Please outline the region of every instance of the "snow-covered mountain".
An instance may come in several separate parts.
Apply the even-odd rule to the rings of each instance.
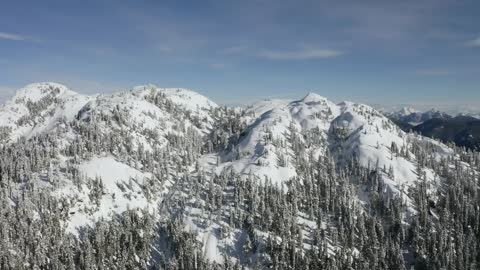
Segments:
[[[448,114],[434,109],[422,112],[408,107],[405,107],[398,111],[390,112],[385,113],[385,115],[399,123],[407,124],[412,126],[416,126],[425,122],[431,119],[449,119],[453,117]]]
[[[392,116],[401,117],[405,117],[415,113],[417,113],[421,112],[411,107],[403,107],[397,111],[390,112],[390,113]]]
[[[421,252],[396,229],[409,230],[410,226],[426,226],[424,213],[437,217],[445,214],[431,205],[442,204],[442,185],[449,180],[451,170],[457,170],[457,178],[466,175],[478,178],[479,155],[469,155],[429,138],[404,132],[388,118],[370,106],[349,102],[334,103],[319,95],[311,93],[298,100],[264,100],[244,109],[219,106],[202,95],[186,89],[165,89],[148,85],[109,95],[84,96],[56,83],[37,83],[19,90],[13,98],[0,108],[1,147],[4,155],[0,161],[0,173],[8,183],[8,197],[12,206],[27,204],[35,217],[45,224],[45,213],[55,213],[64,234],[90,242],[84,231],[98,235],[104,223],[116,224],[118,218],[127,214],[129,239],[139,245],[124,257],[133,258],[132,265],[138,268],[159,265],[182,269],[242,265],[246,267],[279,267],[291,260],[296,261],[294,268],[315,263],[322,264],[329,260],[337,265],[354,267],[372,256],[381,261],[404,248],[405,255],[391,259],[384,268],[391,264],[414,265],[418,260],[411,254]],[[380,244],[369,242],[364,225],[377,231],[384,254],[372,255],[369,246]],[[52,199],[45,211],[43,204],[35,206],[39,199],[39,192]],[[9,258],[13,261],[21,261],[20,247],[15,246]],[[105,259],[104,266],[119,267],[118,254],[112,259]],[[87,265],[85,254],[81,253],[72,263]],[[418,113],[406,109],[396,115],[407,117]],[[274,255],[288,251],[291,257]],[[345,228],[350,228],[351,235],[346,237]],[[99,239],[90,244],[99,246]],[[130,224],[142,224],[135,229]],[[112,232],[114,238],[121,234]]]
[[[91,98],[77,94],[66,87],[62,85],[54,83],[38,83],[36,84],[31,84],[17,91],[14,97],[7,101],[0,109],[1,114],[0,121],[0,125],[3,130],[2,138],[13,142],[23,135],[28,138],[34,135],[52,129],[57,122],[63,118],[67,121],[71,121],[79,111]]]
[[[407,148],[410,141],[417,140],[431,141],[404,132],[387,118],[374,109],[366,105],[347,102],[336,104],[319,95],[311,93],[299,100],[290,102],[270,100],[259,102],[247,110],[255,115],[255,121],[248,126],[246,134],[239,142],[232,151],[222,157],[225,162],[221,165],[228,167],[241,174],[253,174],[262,179],[268,178],[273,182],[284,182],[296,176],[295,161],[291,159],[292,153],[288,150],[293,147],[291,137],[292,131],[304,135],[299,139],[305,148],[301,156],[295,156],[295,160],[302,159],[306,162],[310,162],[309,158],[317,158],[324,155],[326,151],[334,151],[337,157],[337,161],[347,160],[352,157],[357,157],[360,163],[365,167],[371,167],[376,166],[393,170],[394,177],[388,177],[384,174],[384,179],[394,191],[399,191],[395,187],[414,182],[417,178],[415,171],[416,159],[410,159],[400,156],[393,156],[391,149],[392,145],[398,149]],[[452,153],[446,146],[438,145],[442,154]],[[433,172],[429,171],[430,181],[435,178]]]
[[[463,116],[472,117],[478,119],[480,119],[480,113],[461,113],[457,115],[459,116]]]
[[[55,134],[54,140],[60,153],[52,162],[56,166],[49,166],[48,173],[56,176],[54,194],[59,197],[68,198],[71,205],[70,216],[67,221],[67,230],[74,232],[82,226],[92,223],[100,218],[107,218],[125,211],[128,207],[149,208],[156,207],[157,199],[147,200],[144,194],[138,196],[145,184],[156,177],[152,173],[156,170],[147,170],[139,162],[143,159],[152,159],[170,147],[169,140],[174,139],[180,141],[191,137],[200,143],[202,137],[211,127],[212,119],[207,113],[218,105],[195,92],[184,89],[160,89],[153,86],[141,86],[129,91],[108,95],[84,96],[76,93],[61,85],[53,83],[40,83],[29,85],[19,90],[14,97],[0,109],[0,122],[4,144],[13,143],[23,136],[27,139],[47,134]],[[88,198],[93,189],[87,185],[77,185],[70,175],[61,172],[73,163],[81,177],[88,179],[101,179],[103,187],[103,195],[97,203]],[[183,145],[173,150],[187,152],[192,155],[199,149],[188,149],[189,145]],[[139,156],[120,158],[124,151],[128,153],[136,152]],[[41,181],[43,172],[30,175]],[[169,166],[167,159],[165,162],[150,166]],[[96,150],[92,140],[101,141]],[[127,192],[121,185],[128,185]],[[72,155],[78,148],[79,152]],[[93,153],[83,154],[84,151]]]

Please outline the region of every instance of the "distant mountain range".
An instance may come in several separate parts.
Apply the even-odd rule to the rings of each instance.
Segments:
[[[442,119],[446,119],[453,118],[449,114],[432,109],[428,111],[423,112],[417,111],[411,108],[405,107],[399,111],[390,113],[387,113],[387,116],[393,119],[402,123],[407,123],[413,126],[415,126],[434,118]]]
[[[422,134],[427,137],[439,139],[445,142],[453,142],[459,146],[463,146],[469,149],[480,149],[480,120],[478,115],[460,115],[454,116],[433,109],[425,112],[420,112],[408,107],[405,107],[398,111],[385,113],[386,116],[399,126],[402,130],[407,131],[411,130]]]
[[[470,149],[480,149],[480,119],[468,116],[457,116],[452,118],[433,118],[417,126],[413,127],[413,130],[420,133],[425,136],[433,138],[439,139],[445,142],[454,142],[459,146],[463,146]]]

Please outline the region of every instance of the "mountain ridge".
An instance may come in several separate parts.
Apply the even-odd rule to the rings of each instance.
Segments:
[[[0,109],[0,129],[5,130],[0,143],[6,154],[0,161],[0,171],[8,173],[11,202],[21,202],[26,190],[33,194],[29,200],[38,200],[35,194],[42,192],[52,197],[52,204],[64,235],[96,245],[85,237],[85,230],[97,236],[102,227],[123,222],[119,217],[127,215],[127,220],[145,220],[146,227],[131,228],[135,236],[149,232],[148,240],[136,236],[142,248],[124,257],[140,268],[161,264],[173,267],[179,260],[193,268],[193,253],[186,257],[177,252],[178,248],[202,254],[206,268],[231,263],[253,268],[256,261],[265,267],[280,265],[289,257],[276,258],[274,250],[287,246],[301,265],[328,258],[339,264],[352,267],[372,254],[363,226],[377,224],[380,239],[391,232],[389,223],[407,230],[425,224],[428,215],[433,217],[444,214],[426,203],[442,205],[444,185],[452,168],[458,168],[460,175],[475,176],[480,159],[439,142],[416,134],[404,132],[383,114],[369,106],[346,101],[336,104],[317,94],[310,93],[300,99],[292,101],[264,100],[245,109],[220,106],[192,90],[171,88],[165,89],[149,85],[107,95],[81,96],[55,84],[35,84],[21,90],[16,98]],[[388,254],[399,253],[401,236],[391,237],[396,244],[382,246]],[[411,265],[421,260],[405,255],[387,263]],[[407,253],[420,252],[411,242],[402,242]],[[33,206],[31,210],[42,222],[44,209]],[[346,235],[337,233],[347,228],[353,232],[348,242]],[[282,241],[294,234],[296,240]],[[380,253],[376,259],[387,261]],[[21,174],[12,168],[24,168]],[[382,215],[375,215],[376,211],[385,211]],[[320,257],[316,252],[326,253]]]

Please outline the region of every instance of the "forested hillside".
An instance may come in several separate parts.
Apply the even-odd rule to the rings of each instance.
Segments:
[[[404,131],[387,118],[369,106],[348,102],[336,104],[314,93],[293,101],[266,100],[245,108],[220,106],[197,93],[184,89],[164,89],[150,85],[108,95],[83,96],[55,83],[40,83],[26,86],[0,108],[0,269],[383,269],[478,269],[480,265],[480,153]]]

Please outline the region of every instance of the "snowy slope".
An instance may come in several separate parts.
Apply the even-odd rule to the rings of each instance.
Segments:
[[[147,200],[143,194],[141,188],[147,178],[151,178],[150,173],[143,173],[122,163],[117,161],[111,156],[105,157],[95,157],[88,161],[83,162],[78,167],[81,174],[90,179],[101,178],[104,189],[100,202],[97,208],[88,195],[90,190],[86,184],[79,187],[72,185],[66,185],[56,191],[56,195],[60,197],[67,198],[74,204],[70,210],[69,222],[67,224],[67,231],[74,233],[79,229],[87,225],[91,225],[101,218],[106,219],[110,219],[116,214],[120,214],[129,209],[148,209],[153,215],[156,204],[156,200]]]
[[[352,157],[356,157],[362,166],[382,171],[382,179],[387,189],[385,191],[388,195],[399,194],[419,179],[417,168],[417,162],[410,151],[409,145],[409,141],[413,139],[392,122],[380,113],[367,105],[357,104],[349,102],[340,103],[342,113],[333,122],[330,132],[332,137],[338,137],[334,132],[340,132],[341,136],[338,142],[334,143],[337,150],[337,154],[340,159],[346,161]],[[435,181],[436,177],[432,170],[425,168],[424,171],[428,178],[427,181]],[[406,155],[402,155],[392,152],[392,146],[399,149],[404,148],[407,153]]]
[[[398,176],[399,183],[414,181],[416,177],[414,173],[415,169],[414,163],[401,157],[395,157],[392,159],[390,148],[393,142],[399,147],[406,146],[406,138],[405,133],[385,117],[370,107],[362,105],[345,102],[341,104],[342,108],[342,114],[333,121],[333,128],[341,128],[345,130],[345,141],[342,142],[342,150],[344,156],[356,155],[363,166],[377,166],[377,161],[379,168],[388,168],[393,167],[395,176]]]
[[[225,165],[244,175],[254,175],[263,181],[266,177],[275,183],[281,183],[296,175],[293,162],[292,152],[288,150],[289,138],[292,129],[299,132],[316,130],[316,136],[326,141],[326,133],[330,127],[330,123],[340,112],[339,107],[325,98],[316,94],[310,93],[300,100],[289,102],[278,100],[268,100],[255,104],[247,110],[259,116],[248,126],[248,133],[235,148],[233,153],[228,154],[223,158],[228,161]],[[318,145],[309,149],[316,156],[321,155],[326,149],[326,145]],[[278,165],[278,160],[280,156],[285,157],[288,161],[283,165]]]
[[[290,102],[266,100],[251,106],[248,110],[255,112],[258,116],[247,129],[248,133],[233,150],[222,158],[226,162],[220,165],[231,169],[246,176],[253,175],[257,177],[262,181],[267,178],[276,183],[282,183],[298,174],[293,163],[301,157],[308,161],[312,157],[317,158],[323,155],[327,149],[333,152],[340,162],[348,162],[352,157],[356,157],[363,166],[373,169],[377,166],[379,170],[384,171],[382,179],[388,188],[385,192],[398,194],[402,190],[416,181],[419,177],[417,173],[417,163],[409,149],[412,140],[428,143],[428,139],[407,134],[379,112],[369,106],[350,102],[344,102],[336,104],[319,95],[311,93],[302,99]],[[290,138],[292,127],[298,134],[311,134],[320,141],[315,144],[303,145],[305,149],[303,156],[292,156]],[[445,158],[453,153],[447,147],[439,143],[435,142],[438,147],[439,158]],[[409,154],[405,156],[391,152],[392,145],[400,150],[403,146]],[[424,169],[429,181],[435,181],[436,177],[430,169]],[[285,166],[280,166],[278,161],[280,155],[284,155],[288,161]]]
[[[175,104],[189,111],[193,114],[201,118],[209,118],[210,116],[209,111],[214,108],[218,107],[218,105],[204,96],[198,93],[191,90],[179,88],[159,88],[153,85],[146,85],[144,86],[138,86],[133,88],[132,92],[136,95],[144,97],[152,92],[156,92],[164,94],[166,98],[167,98]]]
[[[180,89],[161,89],[154,86],[136,88],[132,90],[108,95],[98,95],[89,97],[78,94],[59,84],[51,83],[39,83],[29,85],[19,90],[16,95],[0,109],[0,127],[7,131],[4,142],[12,143],[24,135],[28,139],[40,134],[53,134],[61,152],[55,161],[48,174],[41,173],[32,175],[32,179],[37,179],[40,187],[53,189],[54,194],[59,198],[67,199],[71,207],[66,224],[67,231],[73,232],[85,225],[91,225],[100,219],[108,219],[129,209],[149,209],[153,214],[163,193],[168,192],[170,176],[168,173],[170,165],[178,168],[190,165],[176,165],[172,161],[187,156],[192,160],[199,150],[190,147],[200,147],[202,137],[211,125],[212,120],[208,112],[218,106],[204,97],[192,91]],[[62,152],[70,153],[73,145],[87,145],[89,140],[105,141],[113,139],[114,156],[103,151],[91,149],[98,154],[82,156],[69,156]],[[94,202],[92,195],[95,191],[96,180],[101,181],[102,193],[98,202]],[[64,171],[71,167],[75,167],[81,177],[79,184]],[[161,175],[163,183],[155,183],[156,187],[147,192],[144,186],[157,182]],[[51,178],[47,175],[55,175],[55,181],[42,181]],[[179,144],[183,140],[189,140],[191,143]],[[204,121],[195,121],[200,117]],[[154,178],[153,172],[159,175]]]
[[[78,113],[77,118],[83,122],[88,122],[95,118],[101,135],[108,137],[117,134],[124,134],[129,137],[129,142],[125,146],[131,149],[126,151],[141,151],[145,155],[140,157],[135,156],[120,160],[113,157],[94,157],[79,164],[78,168],[81,173],[88,178],[100,177],[104,183],[105,192],[97,209],[86,216],[85,211],[76,211],[68,225],[69,229],[81,227],[82,225],[89,224],[101,217],[106,218],[111,217],[113,213],[119,214],[129,208],[149,209],[152,214],[162,198],[159,194],[168,192],[167,185],[163,185],[163,190],[159,190],[153,198],[148,198],[143,189],[146,179],[153,180],[152,172],[157,170],[157,166],[170,167],[169,160],[153,160],[154,168],[146,168],[136,159],[151,157],[160,151],[171,151],[167,154],[173,158],[177,155],[185,155],[185,151],[192,151],[179,146],[170,146],[172,139],[187,137],[187,133],[200,141],[204,127],[191,121],[189,108],[184,107],[180,110],[173,108],[164,108],[147,99],[147,94],[154,94],[163,93],[161,89],[153,88],[140,92],[138,86],[135,90],[104,96],[98,96],[85,105]],[[201,102],[200,106],[195,106],[196,100],[189,100],[190,105],[208,110],[208,107],[200,107],[206,104],[215,106],[213,102]],[[90,204],[85,198],[76,208],[81,209]],[[109,117],[117,121],[103,121],[104,117]],[[209,119],[202,124],[210,124]],[[130,179],[134,179],[133,183],[128,184]],[[166,181],[170,175],[164,175]],[[88,190],[80,194],[85,195]],[[181,165],[171,164],[176,167]]]
[[[184,108],[193,112],[198,111],[204,111],[213,108],[217,107],[218,105],[199,93],[187,89],[175,88],[164,88],[159,90],[160,92],[165,93],[166,96],[176,104],[181,104]]]
[[[59,148],[45,170],[33,173],[31,178],[38,187],[48,189],[69,207],[65,219],[66,230],[75,234],[83,227],[102,219],[111,219],[129,209],[146,209],[153,214],[161,214],[163,220],[175,215],[175,210],[185,213],[185,229],[194,233],[205,258],[222,264],[225,254],[234,257],[241,254],[246,237],[245,229],[224,230],[230,226],[221,217],[222,211],[228,209],[234,192],[227,187],[219,191],[224,198],[218,211],[208,215],[201,211],[207,197],[192,198],[189,188],[197,184],[196,192],[206,192],[216,176],[233,171],[231,181],[249,180],[272,183],[287,190],[288,180],[306,173],[301,164],[314,164],[327,155],[339,167],[356,158],[361,166],[377,171],[384,186],[383,192],[386,196],[401,195],[410,207],[412,198],[405,190],[423,176],[432,187],[439,178],[430,168],[420,166],[414,155],[412,145],[432,149],[431,154],[437,161],[448,158],[458,159],[452,149],[436,141],[402,131],[390,120],[369,106],[350,102],[334,103],[319,95],[311,93],[296,101],[267,100],[256,103],[245,110],[237,121],[246,123],[246,127],[239,132],[238,138],[222,150],[208,152],[204,149],[218,114],[212,113],[220,107],[205,97],[190,90],[171,88],[165,89],[150,85],[136,87],[132,90],[108,95],[82,96],[61,85],[49,83],[27,85],[0,109],[0,124],[5,142],[12,143],[24,135],[29,140],[40,134],[48,134]],[[328,227],[325,223],[316,224],[307,213],[299,212],[295,219],[308,239],[317,227]],[[353,196],[366,203],[369,195],[361,193],[359,188]],[[329,253],[334,254],[338,247],[328,244]],[[260,237],[267,238],[268,232],[256,231]]]
[[[247,108],[246,120],[249,124],[244,135],[230,152],[204,155],[199,162],[204,171],[220,174],[231,169],[246,179],[253,179],[264,182],[268,178],[272,183],[287,189],[286,182],[299,174],[297,161],[314,163],[329,151],[334,154],[338,165],[345,165],[353,157],[358,158],[360,165],[378,171],[384,188],[382,192],[386,198],[400,196],[408,209],[407,216],[415,215],[417,211],[414,207],[413,198],[406,190],[425,175],[429,189],[436,188],[439,177],[430,168],[422,167],[418,176],[417,162],[411,148],[413,143],[434,149],[435,158],[439,160],[454,156],[454,152],[443,144],[417,135],[405,133],[381,113],[366,105],[347,102],[336,104],[321,96],[312,93],[299,100],[289,102],[281,100],[266,100],[255,104]],[[187,218],[186,223],[188,228],[194,231],[199,241],[203,243],[204,255],[209,259],[220,263],[224,260],[219,254],[219,250],[232,251],[234,259],[243,253],[236,248],[244,243],[245,232],[241,230],[233,230],[228,237],[220,238],[218,230],[226,225],[221,222],[213,222],[211,217],[203,217],[196,207],[188,207],[186,211]],[[296,220],[304,229],[301,234],[307,235],[318,226],[304,213],[300,213]],[[354,195],[362,205],[369,205],[369,195],[359,188]],[[293,145],[292,133],[297,135],[300,145]],[[329,252],[332,256],[339,249],[329,245]],[[287,162],[279,162],[279,156],[284,156]],[[268,232],[257,231],[257,235],[268,235]],[[208,222],[209,226],[203,227],[204,222]],[[300,151],[291,149],[300,147]],[[305,244],[306,249],[310,248]]]

